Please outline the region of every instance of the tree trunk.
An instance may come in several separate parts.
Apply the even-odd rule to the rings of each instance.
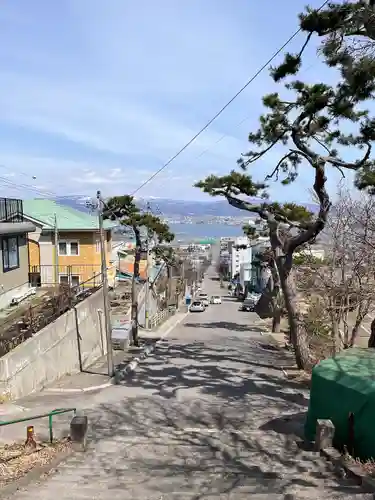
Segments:
[[[166,299],[167,307],[170,303],[171,297],[171,292],[172,276],[172,272],[171,265],[170,267],[167,263],[167,280],[166,295]]]
[[[281,307],[280,288],[281,284],[280,283],[280,278],[276,263],[274,259],[271,259],[270,263],[270,267],[272,280],[272,287],[271,292],[273,313],[272,330],[273,333],[279,333],[280,331],[282,311]]]
[[[290,333],[290,338],[294,349],[296,362],[298,368],[304,370],[311,365],[310,350],[306,331],[301,320],[297,299],[297,292],[294,277],[291,271],[292,265],[292,254],[288,254],[286,256],[281,255],[276,258],[276,262],[280,278],[281,287],[283,292],[286,310],[287,310]]]
[[[135,233],[136,242],[134,262],[133,276],[132,283],[132,300],[131,315],[132,335],[133,345],[139,348],[138,323],[138,296],[136,287],[137,279],[140,273],[140,263],[142,246],[140,233],[139,228],[133,227],[134,235]]]
[[[280,333],[281,319],[281,311],[280,309],[276,307],[276,309],[274,312],[274,314],[272,324],[272,333]]]
[[[345,348],[345,346],[344,342],[343,342],[340,334],[339,321],[335,316],[332,320],[332,333],[333,353],[335,354],[341,351],[343,344]]]
[[[375,318],[373,321],[372,319],[370,330],[371,328],[371,334],[368,343],[368,348],[375,348]]]
[[[351,336],[348,347],[353,347],[354,345],[359,332],[360,327],[362,323],[369,311],[369,306],[368,306],[364,308],[360,305],[357,313],[355,323],[352,329]]]

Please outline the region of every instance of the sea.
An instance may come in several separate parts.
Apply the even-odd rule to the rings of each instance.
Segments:
[[[235,237],[243,235],[242,225],[207,224],[170,224],[170,229],[175,235],[175,240],[187,241],[211,239],[220,239],[220,237]]]

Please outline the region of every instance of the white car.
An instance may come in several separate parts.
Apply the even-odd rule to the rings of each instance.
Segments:
[[[205,293],[200,293],[197,298],[197,300],[202,301],[205,307],[209,306],[209,302],[208,295]]]
[[[221,304],[222,302],[222,300],[220,296],[212,296],[210,300],[210,303],[213,304]]]
[[[202,301],[193,301],[191,305],[190,306],[189,311],[192,312],[203,312],[205,311],[205,307]]]

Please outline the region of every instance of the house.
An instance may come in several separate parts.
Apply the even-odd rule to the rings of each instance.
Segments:
[[[21,199],[0,198],[0,255],[1,259],[0,264],[0,309],[7,307],[15,296],[21,296],[27,293],[30,287],[29,282],[29,264],[27,238],[29,234],[36,230],[35,225],[29,221],[25,220],[23,213],[23,203]]]
[[[30,280],[36,286],[49,286],[62,283],[74,286],[81,284],[88,287],[98,285],[101,281],[101,262],[100,235],[98,218],[89,214],[57,203],[51,200],[43,199],[24,200],[24,218],[33,223],[36,228],[35,232],[28,236],[28,249],[30,269]],[[117,224],[111,221],[104,221],[106,247],[107,268],[109,267],[112,245],[111,229]]]
[[[121,275],[125,275],[132,276],[134,272],[135,244],[129,243],[122,246],[117,249],[117,259],[116,266],[118,271]],[[139,276],[142,280],[147,278],[147,260],[143,254],[139,263]]]

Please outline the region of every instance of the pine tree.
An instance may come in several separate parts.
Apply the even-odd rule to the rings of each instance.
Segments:
[[[132,308],[131,312],[132,328],[132,338],[135,346],[139,346],[138,331],[138,303],[136,291],[136,283],[140,276],[140,264],[142,252],[146,251],[146,246],[148,241],[151,237],[156,239],[158,244],[152,249],[155,252],[159,251],[159,246],[165,243],[169,243],[174,239],[174,235],[170,231],[168,224],[164,223],[158,216],[148,212],[142,212],[136,204],[134,198],[128,195],[122,196],[115,196],[106,201],[105,207],[104,218],[114,220],[118,220],[121,225],[132,229],[135,237],[135,249],[134,264],[132,284]],[[147,238],[142,238],[142,231],[147,234]]]
[[[271,246],[274,254],[287,311],[291,338],[294,348],[298,367],[303,369],[310,365],[309,345],[298,305],[297,294],[292,270],[294,253],[308,243],[313,243],[326,224],[331,202],[326,187],[328,167],[335,168],[344,175],[345,169],[356,173],[356,186],[362,189],[374,190],[375,180],[375,168],[371,156],[372,143],[375,138],[375,121],[362,106],[372,97],[375,89],[375,63],[370,61],[366,68],[371,69],[368,74],[363,67],[368,58],[358,58],[347,54],[345,58],[338,61],[337,65],[341,70],[341,77],[336,85],[321,83],[308,84],[299,80],[287,81],[284,85],[287,96],[284,100],[277,92],[266,96],[262,99],[267,112],[260,117],[259,129],[249,134],[249,142],[257,147],[244,155],[238,161],[239,172],[234,170],[227,175],[219,177],[211,175],[195,185],[213,196],[224,196],[233,207],[257,214],[268,224]],[[284,185],[296,182],[301,169],[311,172],[313,190],[320,206],[316,217],[303,207],[293,203],[267,203],[269,181],[275,180]],[[263,160],[268,152],[276,148],[285,150],[264,182],[257,182],[248,172],[255,162]],[[281,83],[286,76],[297,73],[302,63],[303,49],[297,56],[287,55],[283,64],[270,70],[274,80]],[[357,153],[357,160],[345,160],[346,149],[350,149],[350,157]],[[331,30],[340,34],[340,23],[331,26]],[[351,133],[344,133],[343,123],[351,125]],[[334,65],[324,51],[324,56],[328,66]],[[252,202],[253,197],[261,197],[266,201]],[[333,34],[329,34],[323,43],[329,43]],[[316,29],[308,33],[308,43]],[[320,14],[309,12],[310,19]],[[301,17],[301,24],[306,27],[303,23],[305,18]]]

